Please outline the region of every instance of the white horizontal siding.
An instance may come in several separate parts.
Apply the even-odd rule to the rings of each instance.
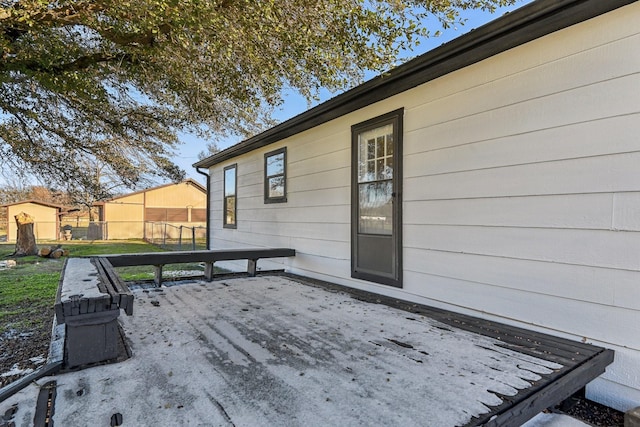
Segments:
[[[640,400],[640,389],[615,382],[607,379],[603,376],[597,378],[586,386],[586,396],[593,398],[593,396],[598,397],[600,403],[613,408],[635,408]],[[620,351],[616,349],[615,351]]]
[[[405,202],[403,222],[407,225],[455,225],[468,226],[473,225],[519,227],[552,228],[605,229],[612,228],[613,216],[612,207],[615,195],[610,193],[591,194],[506,197],[438,200],[417,200]],[[633,216],[633,206],[640,208],[640,204],[635,204],[630,200],[617,202],[629,209],[621,208],[629,217]],[[621,228],[633,226],[633,218],[626,220],[622,217],[617,220]]]
[[[264,264],[285,266],[292,272],[510,323],[536,330],[602,344],[617,350],[616,361],[590,389],[591,397],[623,409],[640,404],[640,197],[640,57],[635,53],[640,43],[640,4],[636,3],[523,45],[297,135],[211,168],[212,247],[285,246],[296,248],[297,257]],[[403,143],[403,290],[350,278],[351,176],[351,125],[400,108],[405,108]],[[263,179],[264,153],[287,146],[287,204],[264,204]],[[238,228],[222,229],[222,168],[238,162]],[[615,396],[632,389],[627,400]]]
[[[637,389],[636,392],[640,392],[640,370],[636,368],[640,365],[640,353],[621,346],[612,346],[616,353],[615,356],[617,363],[618,363],[625,368],[614,370],[616,369],[608,370],[603,376],[603,378],[620,384],[625,383]],[[600,345],[604,344],[594,340],[595,345]]]
[[[591,66],[589,72],[602,73],[602,71],[592,69],[603,65],[601,58],[610,58],[611,62],[625,69],[627,61],[636,61],[628,47],[634,45],[633,39],[638,37],[637,24],[632,16],[635,12],[630,12],[634,5],[624,9],[628,12],[617,11],[582,23],[569,29],[551,34],[531,42],[524,46],[507,51],[487,60],[456,71],[431,83],[412,90],[422,104],[451,96],[456,93],[485,84],[499,85],[504,78],[533,70],[544,72],[542,67],[552,68],[557,63],[561,64],[572,58],[581,56],[590,58],[586,64]],[[581,79],[583,61],[577,60],[573,69],[565,70],[570,75],[549,75],[552,80],[563,81],[567,78]],[[607,56],[610,47],[617,50],[618,56]],[[597,52],[606,56],[588,55],[589,52]],[[413,105],[409,102],[404,104],[409,107]],[[529,89],[518,87],[519,91]],[[529,76],[534,82],[536,77]]]
[[[405,225],[404,247],[409,248],[420,248],[457,253],[468,253],[510,258],[552,262],[638,271],[640,270],[640,234],[636,232],[625,232],[593,230],[496,227],[423,225],[419,226]],[[405,269],[412,266],[405,263]]]
[[[320,224],[329,223],[336,223],[349,224],[349,205],[342,203],[334,205],[329,202],[324,206],[313,205],[313,209],[301,206],[288,208],[284,209],[287,205],[270,205],[269,208],[258,208],[242,210],[243,220],[252,222],[253,221],[280,222],[279,223],[289,222],[294,223],[316,223]],[[239,227],[244,226],[239,223]]]
[[[292,193],[307,191],[311,191],[315,188],[335,188],[344,186],[346,182],[350,182],[350,168],[346,167],[340,167],[327,170],[326,171],[296,176],[292,175],[289,179],[289,185],[291,188]],[[327,167],[331,167],[331,165],[327,165]]]
[[[425,200],[546,195],[627,192],[635,192],[639,191],[640,173],[640,151],[635,153],[607,155],[577,159],[553,161],[534,164],[519,165],[427,176],[412,176],[405,179],[404,194],[405,200]]]
[[[342,242],[350,242],[350,224],[343,223],[319,222],[305,222],[271,221],[251,221],[249,228],[250,232],[261,233],[269,235],[277,235],[289,237],[293,237],[305,240],[324,240]]]
[[[631,193],[615,193],[613,196],[613,213],[612,228],[617,230],[640,231],[640,192],[635,192]]]
[[[496,287],[495,292],[500,292],[500,288],[510,288],[523,291],[598,304],[614,306],[634,310],[640,310],[640,289],[637,272],[633,271],[566,264],[555,262],[509,258],[486,255],[406,248],[404,252],[405,265],[415,266],[416,272],[434,276],[455,279],[468,282],[473,282]],[[593,286],[594,282],[602,285]]]
[[[412,129],[412,123],[423,127],[407,134],[407,148],[409,153],[429,149],[441,148],[438,141],[446,140],[445,146],[453,146],[534,132],[587,122],[594,122],[621,116],[638,113],[640,102],[639,97],[629,96],[630,93],[640,92],[640,74],[636,73],[615,79],[596,83],[575,89],[538,98],[528,99],[512,105],[498,105],[492,110],[479,112],[469,116],[454,116],[445,121],[431,123],[427,126],[424,121],[433,121],[431,115],[443,107],[439,104],[427,110],[409,110],[406,114],[407,126]],[[477,92],[474,98],[467,97],[464,102],[474,102],[484,97]],[[487,87],[483,96],[492,97],[491,88]],[[612,126],[610,123],[600,124],[605,127]]]
[[[582,117],[587,113],[593,120],[598,112],[609,111],[613,106],[608,104],[598,105],[581,105],[578,101],[599,99],[599,90],[609,90],[618,91],[621,86],[638,84],[634,76],[640,67],[640,58],[636,55],[628,55],[628,45],[640,43],[640,36],[636,35],[606,46],[602,46],[543,64],[520,72],[515,72],[504,77],[472,86],[465,90],[458,90],[440,98],[421,103],[412,109],[410,120],[416,115],[420,116],[420,124],[417,129],[443,123],[447,123],[476,116],[483,117],[500,115],[505,113],[518,114],[523,107],[543,105],[548,106],[533,118],[553,123],[548,115],[560,110],[571,117]],[[588,67],[589,72],[576,73],[576,67]],[[620,112],[626,107],[623,102],[612,111]],[[594,82],[601,82],[601,89],[593,88]],[[532,128],[537,128],[535,121],[530,121]],[[492,93],[487,97],[488,88]],[[515,121],[513,125],[523,124]],[[605,65],[615,64],[615,67]],[[564,117],[557,118],[564,121]]]
[[[507,166],[533,164],[552,161],[577,159],[612,154],[621,154],[638,151],[637,142],[628,136],[640,134],[640,114],[635,113],[604,119],[609,121],[603,123],[601,120],[576,123],[490,139],[446,147],[440,147],[442,139],[436,136],[432,137],[425,132],[419,137],[411,133],[407,134],[405,141],[406,150],[413,150],[407,155],[405,167],[409,171],[420,171],[421,176],[485,169]],[[455,135],[459,128],[452,128],[449,135]],[[610,128],[623,130],[612,135]],[[602,144],[603,139],[607,141],[606,145]]]
[[[453,301],[457,304],[467,307],[475,307],[489,313],[500,313],[501,317],[522,322],[526,316],[525,324],[529,323],[555,331],[570,331],[573,335],[610,344],[617,344],[624,342],[627,347],[636,350],[640,348],[640,334],[638,334],[638,311],[605,305],[588,303],[574,299],[558,298],[550,295],[538,294],[511,288],[500,287],[499,289],[492,285],[418,273],[405,270],[405,277],[408,284],[407,291],[423,292],[423,288],[429,288],[429,297],[443,302]],[[633,379],[627,378],[628,383]]]

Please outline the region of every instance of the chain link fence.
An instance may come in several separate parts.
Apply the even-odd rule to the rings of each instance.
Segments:
[[[206,249],[206,228],[205,223],[179,223],[128,221],[90,221],[82,219],[63,220],[58,223],[39,221],[34,222],[34,234],[38,242],[81,240],[93,241],[98,240],[117,240],[142,239],[152,244],[171,250],[191,250]],[[15,226],[0,227],[0,243],[15,243],[17,230]]]
[[[170,250],[195,250],[206,249],[206,227],[201,225],[197,226],[189,226],[181,224],[175,224],[163,222],[145,222],[145,240],[151,243]]]

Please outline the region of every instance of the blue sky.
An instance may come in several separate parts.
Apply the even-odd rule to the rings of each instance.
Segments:
[[[422,40],[420,45],[411,52],[407,52],[403,59],[397,63],[400,64],[411,58],[429,51],[440,45],[458,37],[495,19],[532,1],[533,0],[518,0],[514,6],[500,8],[493,14],[475,10],[461,12],[462,18],[466,19],[465,25],[441,30],[441,36]],[[174,161],[185,170],[188,176],[204,183],[204,177],[196,172],[191,165],[197,161],[198,153],[204,150],[207,142],[191,135],[182,135],[181,139],[183,143],[178,149]],[[305,99],[296,93],[289,91],[284,94],[285,103],[275,112],[274,117],[279,121],[283,121],[299,114],[316,105],[329,99],[339,94],[325,91],[320,94],[321,99],[309,105]],[[223,149],[242,141],[236,138],[216,139],[219,148]],[[437,23],[426,22],[432,33],[439,29]],[[375,74],[368,74],[366,78],[372,78]]]

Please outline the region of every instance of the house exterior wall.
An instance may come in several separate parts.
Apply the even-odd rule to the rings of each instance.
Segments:
[[[262,264],[266,268],[284,265],[289,271],[346,285],[605,346],[616,351],[615,363],[586,389],[589,397],[623,411],[640,404],[640,138],[640,55],[635,53],[640,45],[640,4],[635,3],[541,38],[286,139],[211,167],[211,248],[259,246],[296,248],[296,258]],[[404,107],[403,162],[403,289],[398,289],[350,278],[351,125]],[[263,193],[263,154],[287,146],[287,204],[265,204]],[[222,168],[237,163],[237,229],[222,228]]]
[[[8,206],[8,219],[7,242],[15,241],[17,234],[17,226],[14,217],[21,212],[24,212],[35,218],[34,229],[34,234],[37,240],[57,240],[59,237],[58,209],[50,206],[41,205],[36,203],[21,203]]]

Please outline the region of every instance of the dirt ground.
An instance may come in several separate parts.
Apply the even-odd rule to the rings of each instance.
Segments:
[[[594,426],[611,427],[624,427],[624,413],[588,400],[581,397],[574,396],[566,401],[562,407],[557,408],[563,412]]]
[[[35,329],[11,329],[0,336],[0,377],[0,388],[5,386],[45,364],[49,350],[49,346],[51,339],[51,331],[53,315],[53,307],[46,312],[42,312],[38,323],[40,326]],[[17,324],[21,324],[23,320],[19,314],[11,317],[7,323]]]
[[[49,311],[41,313],[39,328],[27,330],[20,330],[12,329],[0,336],[0,388],[5,386],[40,367],[46,362],[51,336],[51,330],[53,314],[53,307]],[[575,395],[557,408],[552,408],[551,411],[565,413],[593,426],[616,427],[624,425],[623,413]],[[14,324],[22,324],[19,314],[9,321]]]

